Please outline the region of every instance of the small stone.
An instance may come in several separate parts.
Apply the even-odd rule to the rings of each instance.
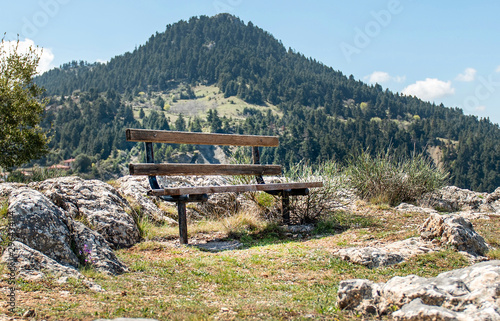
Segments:
[[[25,318],[34,317],[35,315],[35,310],[29,309],[31,310],[27,310],[24,314],[23,312],[23,318]]]

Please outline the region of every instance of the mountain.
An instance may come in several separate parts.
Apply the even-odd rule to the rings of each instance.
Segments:
[[[281,42],[265,31],[228,14],[220,14],[212,17],[201,16],[167,26],[165,32],[153,34],[147,42],[134,50],[113,58],[106,64],[92,64],[74,61],[47,72],[37,78],[36,82],[47,89],[46,94],[51,100],[44,126],[52,132],[52,155],[41,161],[50,164],[65,158],[84,154],[98,161],[112,163],[115,168],[130,155],[140,156],[141,148],[124,141],[123,129],[128,126],[160,129],[195,130],[280,135],[280,148],[262,151],[262,160],[286,165],[303,160],[315,163],[332,159],[343,162],[356,152],[367,148],[372,154],[391,147],[398,158],[416,152],[425,152],[450,174],[451,184],[464,188],[490,192],[500,185],[500,128],[486,119],[463,115],[462,110],[429,103],[419,99],[384,90],[380,85],[368,85],[290,49],[286,49]],[[167,156],[180,146],[161,151]]]

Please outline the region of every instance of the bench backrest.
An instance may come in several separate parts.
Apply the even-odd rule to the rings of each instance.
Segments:
[[[181,144],[210,145],[250,146],[254,146],[277,147],[279,144],[279,138],[275,136],[240,135],[192,132],[167,131],[135,129],[126,129],[126,135],[127,141],[140,142],[168,143]]]
[[[261,175],[280,175],[282,171],[281,165],[261,165],[259,151],[258,147],[276,147],[280,144],[277,136],[243,135],[190,132],[169,131],[137,129],[126,129],[126,135],[127,141],[146,143],[146,163],[138,164],[129,164],[129,170],[131,175],[165,176],[172,175],[252,175],[256,176],[259,183],[262,181]],[[242,146],[252,146],[253,164],[178,164],[172,163],[154,164],[154,158],[153,154],[152,143],[192,144],[197,145],[219,145]]]

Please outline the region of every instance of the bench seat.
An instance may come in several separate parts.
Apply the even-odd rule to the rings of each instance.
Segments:
[[[310,188],[321,187],[324,185],[320,182],[299,182],[297,183],[285,183],[263,184],[249,184],[235,185],[213,186],[180,187],[172,188],[154,189],[148,192],[149,195],[154,196],[178,196],[180,195],[226,193],[232,192],[239,193],[246,192],[269,191],[278,191],[276,192],[287,191],[291,194],[293,190],[304,190]],[[299,194],[303,196],[308,194]]]

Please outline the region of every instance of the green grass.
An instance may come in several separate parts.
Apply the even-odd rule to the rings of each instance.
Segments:
[[[3,232],[0,232],[0,253],[3,253],[4,249],[8,247],[9,241],[9,236],[8,232],[9,230],[8,223],[9,225],[8,208],[8,202],[7,200],[3,201],[0,200],[0,228]]]
[[[500,260],[500,249],[492,249],[487,252],[486,255],[490,260]]]
[[[84,275],[103,287],[107,291],[100,293],[90,292],[79,279],[61,285],[56,283],[54,278],[36,282],[18,281],[18,291],[23,300],[18,315],[29,309],[35,309],[38,317],[50,320],[93,320],[99,318],[117,318],[121,317],[152,318],[162,320],[262,319],[271,320],[302,320],[307,318],[333,320],[355,320],[358,316],[346,311],[339,311],[335,304],[339,281],[360,277],[377,282],[384,282],[394,276],[414,274],[426,277],[434,276],[441,272],[469,265],[464,255],[450,250],[421,255],[397,265],[373,269],[347,262],[331,255],[330,249],[341,246],[349,246],[349,240],[359,240],[374,233],[391,232],[378,218],[357,216],[342,211],[333,215],[309,237],[296,240],[285,235],[280,227],[274,224],[267,224],[248,213],[241,213],[231,222],[220,220],[208,228],[209,222],[200,222],[197,231],[203,231],[226,227],[236,235],[245,245],[242,249],[215,253],[206,252],[192,246],[179,247],[156,241],[144,241],[131,248],[116,251],[117,255],[129,268],[130,272],[117,276],[109,276],[88,268],[81,271]],[[61,296],[62,291],[68,295]]]

